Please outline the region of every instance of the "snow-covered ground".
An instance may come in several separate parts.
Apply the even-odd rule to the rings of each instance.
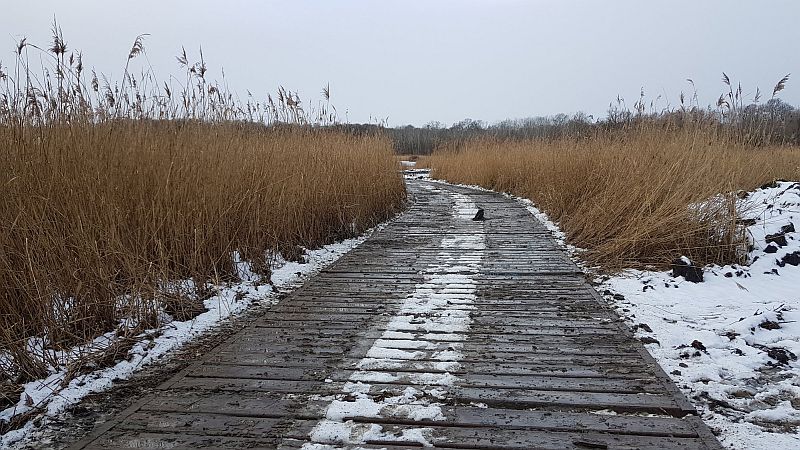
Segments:
[[[789,449],[800,448],[800,366],[797,360],[800,348],[800,234],[793,230],[800,229],[800,183],[781,182],[775,187],[756,190],[741,201],[749,208],[742,219],[751,219],[746,229],[754,246],[748,255],[748,265],[709,266],[704,268],[704,282],[695,283],[672,277],[670,272],[631,271],[603,280],[600,289],[646,344],[648,350],[694,403],[701,409],[703,418],[718,434],[719,438],[726,447],[738,449]],[[781,244],[767,242],[768,235]]]
[[[172,352],[202,334],[214,328],[227,319],[243,312],[250,306],[274,304],[278,299],[278,293],[294,287],[309,275],[319,271],[364,241],[375,230],[371,230],[362,236],[329,245],[317,250],[305,251],[305,263],[278,261],[273,268],[271,280],[277,290],[249,271],[248,263],[240,262],[240,272],[244,281],[230,286],[216,286],[217,294],[203,302],[207,311],[190,320],[182,322],[172,321],[157,330],[151,330],[141,335],[141,339],[128,353],[127,358],[110,367],[79,376],[62,386],[67,374],[66,368],[50,374],[47,378],[27,383],[19,403],[0,412],[0,421],[5,421],[36,409],[41,411],[32,417],[20,428],[0,436],[0,449],[23,443],[23,439],[37,427],[46,424],[48,418],[56,416],[89,394],[106,390],[112,387],[114,381],[128,379],[137,371],[149,365],[163,360]],[[110,343],[112,335],[99,337],[93,344],[99,346]]]

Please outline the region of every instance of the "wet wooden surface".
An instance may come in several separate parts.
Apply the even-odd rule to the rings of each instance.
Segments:
[[[709,429],[697,418],[695,410],[610,309],[599,298],[561,248],[522,205],[497,194],[415,180],[408,184],[413,203],[407,212],[269,310],[262,318],[162,385],[156,394],[141,400],[76,444],[73,448],[415,448],[419,447],[496,449],[617,448],[631,449],[720,448]],[[467,213],[476,206],[485,209],[486,221],[471,221]],[[370,411],[358,407],[364,403],[382,408]]]

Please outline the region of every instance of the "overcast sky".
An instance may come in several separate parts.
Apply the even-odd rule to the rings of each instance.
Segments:
[[[11,64],[16,40],[22,37],[44,46],[50,44],[50,24],[56,15],[70,49],[83,50],[85,64],[118,79],[135,36],[149,32],[144,48],[160,79],[179,72],[175,57],[183,45],[194,54],[201,45],[214,78],[223,66],[229,86],[242,93],[247,89],[263,98],[280,84],[300,92],[302,98],[318,98],[322,87],[330,83],[333,102],[351,122],[367,122],[371,117],[388,118],[389,125],[424,124],[433,120],[449,124],[467,118],[489,121],[581,111],[601,117],[618,94],[632,106],[642,87],[650,100],[660,95],[676,105],[681,90],[692,91],[685,78],[694,79],[702,104],[713,103],[724,88],[720,80],[723,70],[752,96],[757,86],[768,93],[783,74],[795,73],[780,98],[800,106],[800,1],[775,1],[631,1],[436,0],[220,1],[138,0],[134,2],[37,0],[5,2],[0,20],[0,63]]]

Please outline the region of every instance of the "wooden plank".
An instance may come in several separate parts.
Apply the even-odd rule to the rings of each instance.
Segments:
[[[401,370],[407,372],[464,374],[535,375],[569,377],[593,377],[639,379],[653,376],[653,371],[641,361],[629,361],[623,365],[613,362],[576,365],[569,361],[490,362],[476,361],[459,361],[457,365],[441,365],[442,361],[434,360],[408,360],[386,359],[336,358],[335,366],[340,370],[354,370],[364,367],[371,367],[377,370]],[[275,357],[249,364],[244,361],[222,356],[207,360],[192,372],[202,376],[202,371],[209,367],[209,376],[223,377],[246,371],[256,373],[260,370],[271,369],[279,370],[286,369],[300,369],[328,373],[334,369],[331,363],[334,358],[279,358]],[[218,375],[225,372],[214,372],[215,368],[230,367],[230,375]]]
[[[363,378],[364,396],[377,399],[413,388],[420,391],[438,389],[442,420],[412,421],[398,409],[384,408],[378,417],[347,416],[342,419],[381,430],[359,447],[396,449],[417,447],[420,442],[407,442],[409,436],[421,436],[438,448],[528,449],[537,448],[719,448],[719,444],[694,413],[690,404],[592,288],[578,268],[523,206],[502,196],[461,187],[415,182],[408,187],[416,203],[396,220],[274,306],[249,326],[100,429],[76,448],[135,446],[150,447],[301,448],[333,399],[348,401],[345,385]],[[455,270],[443,266],[451,258],[478,265],[476,270],[456,269],[470,278],[469,286],[437,287],[436,293],[473,294],[471,301],[457,300],[427,313],[402,313],[412,292],[433,287],[431,278]],[[488,221],[475,222],[454,217],[452,192],[463,193],[485,209]],[[443,239],[481,236],[485,248],[442,248]],[[439,320],[452,314],[466,318],[469,325],[453,333],[437,329]],[[365,358],[370,349],[390,352],[393,358]],[[407,321],[386,334],[389,322]]]
[[[488,350],[484,351],[467,346],[456,355],[450,356],[443,354],[436,356],[433,360],[448,361],[474,361],[478,360],[519,362],[526,361],[566,361],[575,365],[581,365],[585,362],[591,364],[598,361],[620,364],[640,360],[640,355],[634,350],[624,353],[611,354],[607,352],[578,348],[556,348],[534,349],[526,351],[511,351],[505,352]],[[294,357],[298,359],[306,357],[333,357],[351,354],[350,349],[337,346],[324,347],[311,345],[307,346],[259,346],[241,345],[233,343],[226,346],[220,350],[217,356],[233,360],[238,354],[243,361],[253,359],[259,360],[273,356],[284,357],[288,359]],[[407,357],[392,356],[397,359],[420,360],[424,358],[425,352],[421,350],[409,349],[394,349],[406,351]],[[368,349],[364,347],[362,355],[357,353],[353,356],[366,356]]]
[[[670,397],[663,395],[663,386],[657,382],[646,383],[635,380],[611,380],[599,378],[563,379],[552,377],[497,376],[493,382],[487,376],[479,383],[466,378],[452,386],[444,387],[450,397],[460,401],[482,403],[496,406],[521,405],[528,407],[556,406],[561,407],[581,407],[597,409],[608,409],[619,412],[635,412],[686,415]],[[280,394],[335,395],[342,392],[343,385],[348,381],[347,377],[338,376],[330,382],[285,380],[201,377],[187,377],[174,384],[172,389],[198,393],[203,390],[235,392],[260,392]],[[376,394],[384,392],[400,392],[410,386],[437,386],[417,382],[408,376],[394,382],[370,383],[370,392]]]
[[[177,389],[168,389],[162,391],[156,396],[150,399],[140,407],[140,411],[229,415],[243,417],[279,418],[284,417],[294,417],[299,408],[308,406],[309,402],[305,399],[301,398],[288,399],[279,393],[261,392],[254,391],[244,392],[225,392],[223,396],[214,396],[202,391],[189,391]],[[325,404],[318,402],[318,410],[322,410]],[[318,413],[308,417],[315,418],[320,417]]]
[[[270,442],[277,442],[277,438],[282,434],[287,425],[288,417],[284,416],[273,418],[213,414],[192,412],[188,413],[165,412],[155,411],[140,411],[130,416],[118,429],[129,431],[169,433],[179,431],[183,434],[202,434],[210,436],[222,436],[260,438],[271,437]]]
[[[586,431],[611,432],[620,434],[685,437],[698,437],[694,425],[683,419],[669,417],[645,416],[633,416],[571,412],[565,411],[544,411],[486,408],[473,408],[457,406],[445,409],[445,417],[452,418],[452,422],[460,425],[473,426],[547,430],[556,431]]]
[[[454,427],[440,426],[427,423],[416,425],[380,423],[380,431],[387,437],[366,439],[366,443],[376,445],[408,444],[408,438],[403,439],[404,431],[417,430],[411,435],[417,435],[421,432],[429,444],[435,448],[464,449],[512,449],[516,450],[547,449],[569,449],[608,448],[650,450],[689,449],[696,450],[709,448],[701,438],[693,437],[648,436],[595,432],[566,431],[562,432],[545,430],[492,428],[488,427]]]
[[[520,409],[547,407],[553,407],[582,408],[590,410],[608,410],[620,413],[643,413],[671,415],[675,417],[682,417],[689,412],[682,409],[675,400],[670,393],[652,394],[613,393],[599,392],[577,392],[547,391],[531,389],[503,390],[476,388],[453,388],[448,391],[449,396],[459,401],[470,403],[483,403],[493,407]]]
[[[680,419],[656,417],[618,416],[552,411],[526,411],[447,407],[442,411],[447,420],[440,421],[416,422],[420,428],[431,424],[442,429],[465,428],[492,428],[498,430],[531,430],[557,432],[598,432],[632,436],[654,436],[680,438],[698,438],[697,434],[692,424]],[[180,433],[220,436],[271,438],[276,441],[278,437],[305,437],[304,432],[313,427],[314,422],[309,422],[307,418],[294,421],[294,417],[269,418],[203,413],[184,413],[149,411],[133,414],[119,429],[151,433],[170,433],[180,429]],[[384,423],[383,420],[369,417],[347,416],[343,419],[364,423]]]
[[[505,364],[500,366],[487,364],[483,365],[473,364],[456,368],[439,368],[435,365],[416,362],[410,364],[406,361],[397,360],[381,362],[376,360],[374,371],[385,371],[397,374],[443,374],[448,373],[468,379],[488,375],[497,377],[510,376],[539,377],[556,377],[564,379],[585,378],[600,378],[608,380],[621,379],[642,380],[655,383],[657,378],[643,366],[637,367],[608,366],[604,371],[601,367],[591,369],[585,367],[542,365],[525,365]],[[353,359],[341,361],[336,368],[310,366],[257,366],[237,364],[216,364],[210,363],[201,365],[189,372],[188,376],[197,377],[303,380],[322,380],[335,378],[342,380],[348,377],[357,370],[362,360]]]
[[[256,374],[252,371],[236,374],[229,371],[206,372],[202,371],[194,372],[173,386],[176,389],[226,389],[238,392],[251,391],[278,392],[300,392],[333,394],[354,375],[354,371],[350,370],[332,372],[312,371],[317,376],[310,376],[311,371],[273,370]],[[462,373],[451,385],[456,387],[489,389],[493,391],[505,389],[524,389],[542,391],[577,392],[636,393],[656,393],[664,391],[660,381],[651,376],[649,380],[637,379],[612,379],[600,377],[564,378],[554,376],[478,374]],[[393,377],[394,381],[385,381],[378,386],[438,386],[436,377],[428,377],[429,373],[388,371],[370,371],[369,374],[377,374]],[[319,380],[323,379],[331,381],[322,386]],[[442,386],[450,388],[450,383]]]
[[[110,448],[168,449],[224,448],[228,449],[249,448],[274,448],[279,444],[279,440],[259,437],[241,437],[198,435],[173,431],[168,433],[153,433],[136,431],[118,430],[114,429],[104,434],[95,441],[82,448],[101,450],[106,450]]]
[[[284,328],[269,328],[257,333],[251,332],[239,334],[235,340],[240,343],[252,342],[266,344],[304,343],[309,344],[323,342],[328,342],[343,345],[356,337],[370,340],[379,339],[399,341],[400,345],[408,338],[398,338],[398,334],[389,332],[391,337],[387,337],[386,331],[370,329],[363,331],[348,329],[324,329],[299,332],[295,334],[285,334],[291,331]],[[462,343],[467,341],[483,344],[491,343],[500,344],[519,344],[519,348],[532,345],[531,334],[477,333],[469,331],[458,333],[400,333],[400,335],[417,338],[423,338],[426,342],[437,343]],[[556,345],[565,345],[570,347],[579,346],[622,348],[634,345],[630,340],[617,335],[583,335],[579,334],[569,336],[547,335],[536,335],[536,345],[544,347]]]
[[[506,325],[498,323],[474,324],[470,326],[470,330],[483,334],[492,334],[496,333],[537,336],[542,335],[550,335],[554,336],[563,335],[571,336],[582,335],[618,335],[620,331],[613,327],[597,327],[593,328],[585,327],[551,327],[531,328],[529,324]],[[299,327],[303,326],[314,327],[321,329],[352,329],[357,326],[366,329],[375,328],[368,323],[362,323],[350,321],[344,322],[334,322],[317,318],[313,320],[297,320],[275,319],[269,318],[253,324],[255,328],[284,328],[288,325]],[[421,326],[412,324],[394,327],[391,331],[404,332],[415,332],[421,330]]]

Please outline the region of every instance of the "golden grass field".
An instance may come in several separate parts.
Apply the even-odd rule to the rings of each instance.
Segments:
[[[219,124],[122,121],[97,125],[43,127],[32,131],[0,126],[0,218],[0,248],[0,347],[14,350],[15,359],[29,372],[43,374],[43,361],[24,361],[26,338],[44,335],[54,347],[75,345],[114,328],[121,318],[133,319],[140,329],[155,326],[160,307],[181,308],[161,287],[169,280],[193,279],[199,282],[235,279],[234,251],[266,274],[273,255],[296,256],[299,246],[312,248],[358,234],[401,210],[406,193],[388,140],[380,137],[355,137],[341,133],[288,127],[276,129]]]
[[[754,147],[741,144],[733,137],[704,126],[677,127],[653,122],[645,122],[614,133],[597,133],[587,138],[567,138],[548,140],[505,141],[491,138],[472,140],[462,144],[441,146],[428,160],[434,177],[457,183],[474,184],[532,199],[553,220],[559,223],[571,243],[586,250],[589,261],[611,271],[624,268],[652,266],[663,268],[675,257],[685,255],[702,263],[729,263],[738,261],[746,242],[736,224],[736,191],[751,189],[776,179],[800,179],[800,147]]]
[[[301,257],[303,247],[316,248],[339,239],[354,236],[393,216],[404,207],[405,189],[390,140],[382,135],[359,136],[325,127],[337,122],[328,87],[322,90],[324,98],[311,106],[283,87],[257,101],[252,96],[242,101],[224,86],[206,79],[206,60],[191,61],[185,50],[177,57],[186,79],[157,80],[150,69],[134,75],[133,62],[144,53],[144,34],[133,41],[122,79],[115,82],[87,69],[80,54],[68,48],[57,24],[53,24],[52,46],[44,48],[21,39],[15,49],[16,61],[0,66],[0,184],[0,346],[0,387],[42,377],[81,356],[62,352],[80,346],[109,331],[128,337],[163,324],[164,312],[179,320],[188,320],[201,312],[207,284],[237,280],[237,261],[245,261],[269,283],[270,266],[278,255],[290,260]]]

